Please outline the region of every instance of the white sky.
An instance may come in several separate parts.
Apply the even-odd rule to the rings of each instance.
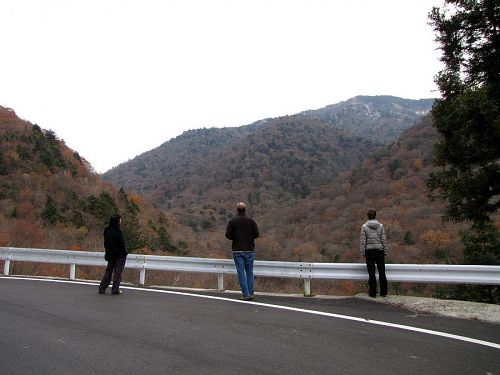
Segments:
[[[439,0],[50,0],[0,0],[0,105],[14,109],[19,116],[46,129],[52,129],[72,148],[89,161],[97,172],[103,172],[116,165],[153,148],[189,129],[245,125],[264,118],[292,114],[309,109],[315,109],[360,95],[392,95],[415,99],[439,96],[432,78],[440,68],[439,57],[427,16],[432,7],[443,5]]]

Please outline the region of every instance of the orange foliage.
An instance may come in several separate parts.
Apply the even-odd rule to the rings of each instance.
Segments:
[[[6,233],[9,246],[18,247],[38,247],[42,241],[43,235],[40,227],[37,225],[27,220],[23,219],[16,219],[18,220],[13,220],[13,224],[9,225],[7,233]]]
[[[18,217],[23,218],[24,218],[33,214],[34,212],[34,208],[31,203],[27,202],[28,201],[24,201],[20,203],[19,203],[17,207],[17,213]]]
[[[419,158],[415,159],[413,163],[413,167],[415,171],[420,171],[422,169],[423,165],[423,161]]]
[[[294,261],[302,261],[307,260],[311,261],[316,260],[314,259],[318,257],[318,252],[317,247],[313,244],[315,243],[306,243],[296,247],[292,250],[292,256]]]
[[[428,246],[434,248],[440,248],[445,246],[449,244],[451,240],[450,236],[448,233],[438,230],[434,230],[432,229],[425,232],[420,235],[420,239]]]
[[[142,199],[139,195],[132,193],[133,194],[129,194],[129,198],[131,202],[137,205],[142,205],[143,203]]]

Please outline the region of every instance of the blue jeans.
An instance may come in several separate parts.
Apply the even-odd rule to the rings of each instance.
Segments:
[[[238,280],[244,297],[254,294],[254,282],[253,265],[255,256],[253,251],[246,251],[244,252],[233,252],[233,257],[235,264],[237,272]]]

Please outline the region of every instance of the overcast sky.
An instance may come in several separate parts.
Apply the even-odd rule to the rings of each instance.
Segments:
[[[413,99],[439,96],[433,78],[440,68],[439,56],[427,15],[433,6],[442,6],[442,1],[430,0],[72,0],[0,0],[0,106],[12,108],[21,118],[56,132],[67,144],[90,162],[97,172],[102,172],[155,147],[189,129],[246,125],[260,119],[296,113],[308,109],[315,109],[360,95],[392,95]]]

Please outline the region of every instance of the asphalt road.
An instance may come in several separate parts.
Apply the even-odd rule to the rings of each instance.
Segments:
[[[259,296],[257,303],[239,302],[237,295],[217,294],[190,295],[179,293],[155,292],[139,289],[125,289],[122,296],[98,295],[96,284],[76,284],[47,281],[21,280],[7,277],[0,279],[0,375],[34,374],[287,374],[500,374],[500,325],[425,315],[417,315],[402,309],[356,298],[336,299],[320,299]],[[496,344],[496,347],[395,327],[353,320],[349,317],[375,320],[463,336]],[[310,312],[271,307],[275,305],[327,313],[321,316]]]

